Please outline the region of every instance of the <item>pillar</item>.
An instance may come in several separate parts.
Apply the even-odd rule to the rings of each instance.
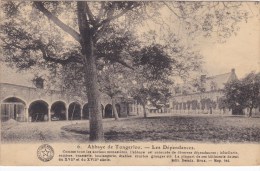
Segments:
[[[80,110],[80,120],[84,119],[83,118],[83,106]],[[101,108],[101,110],[102,110],[102,109]]]
[[[68,113],[68,107],[66,106],[65,114],[66,116],[66,120],[70,119],[69,118]]]
[[[137,102],[137,115],[139,115],[139,104]]]
[[[52,108],[48,107],[48,120],[50,123],[51,119],[51,109]]]
[[[24,107],[24,111],[25,119],[26,122],[29,122],[29,115],[28,108]]]
[[[131,115],[132,113],[132,106],[129,102],[128,104],[128,107],[129,111],[128,115]]]
[[[104,106],[101,104],[102,117],[103,119],[104,115]],[[83,114],[83,110],[84,104],[82,108],[82,112]],[[103,106],[103,107],[102,108],[102,106]]]

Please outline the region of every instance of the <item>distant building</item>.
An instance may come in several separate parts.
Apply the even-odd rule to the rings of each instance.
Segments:
[[[23,86],[14,84],[4,83],[0,83],[0,91],[1,113],[1,120],[6,121],[12,119],[23,122],[35,122],[46,121],[69,120],[76,120],[89,119],[89,115],[90,111],[88,106],[88,102],[87,98],[83,97],[79,97],[72,94],[66,93],[65,91],[49,90],[44,88],[44,79],[37,78],[33,80],[35,87]],[[126,117],[134,115],[138,115],[142,113],[142,109],[141,105],[137,104],[135,100],[131,99],[126,100],[122,98],[116,98],[116,107],[119,117]],[[110,118],[114,117],[112,109],[112,105],[111,100],[107,95],[101,93],[101,104],[102,114],[103,118]]]
[[[200,79],[196,81],[191,83],[187,83],[179,86],[174,87],[172,91],[173,96],[170,101],[170,108],[171,112],[178,114],[231,114],[237,111],[232,110],[224,108],[221,100],[224,96],[223,91],[225,84],[237,79],[238,79],[235,72],[235,69],[232,69],[231,72],[214,76],[208,77],[205,75],[201,75]]]

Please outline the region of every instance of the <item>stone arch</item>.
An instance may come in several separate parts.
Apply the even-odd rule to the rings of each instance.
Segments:
[[[13,102],[24,103],[22,104],[26,105],[25,101],[18,97],[12,96],[10,97],[8,97],[3,100],[2,99],[2,103],[6,103]]]
[[[107,104],[105,107],[104,118],[112,118],[113,116],[112,109],[112,105],[111,104]]]
[[[1,104],[1,119],[2,121],[6,121],[10,119],[13,119],[17,121],[26,121],[26,103],[21,99],[17,97],[9,97],[5,99],[4,99]]]
[[[76,102],[72,102],[72,104],[71,102],[68,108],[68,116],[69,118],[67,119],[72,120],[80,120],[81,118],[81,107],[80,103]]]
[[[115,106],[118,114],[118,117],[122,117],[121,114],[121,107],[119,103],[118,102]]]
[[[62,101],[58,101],[54,102],[51,106],[51,119],[52,121],[61,120],[66,120],[66,103]]]
[[[48,120],[48,105],[49,107],[48,103],[42,100],[37,100],[33,102],[32,102],[29,107],[29,117],[31,122],[35,122],[46,121]]]

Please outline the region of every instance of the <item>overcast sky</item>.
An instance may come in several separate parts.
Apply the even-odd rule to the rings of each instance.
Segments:
[[[243,77],[246,74],[252,71],[260,72],[260,21],[255,18],[254,19],[250,19],[248,23],[240,25],[240,30],[237,36],[234,36],[227,40],[227,42],[223,44],[217,43],[211,43],[210,41],[206,41],[201,43],[201,53],[203,54],[205,62],[205,66],[204,66],[206,70],[210,75],[214,75],[229,72],[234,67],[239,78]]]
[[[228,39],[226,43],[213,43],[212,39],[204,39],[199,42],[197,47],[200,51],[204,58],[205,63],[204,68],[209,76],[230,72],[232,68],[235,68],[237,76],[240,78],[244,76],[251,71],[255,71],[260,72],[260,23],[259,18],[253,18],[249,19],[248,23],[240,23],[240,29],[237,34],[237,36],[233,36]],[[16,84],[32,86],[31,82],[33,75],[27,72],[17,73],[15,69],[11,69],[2,64],[0,66],[0,82],[12,83]],[[250,14],[254,16],[254,13]]]

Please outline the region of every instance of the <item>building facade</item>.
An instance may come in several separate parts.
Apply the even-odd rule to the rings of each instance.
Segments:
[[[51,90],[44,89],[40,79],[38,81],[35,87],[31,87],[12,84],[6,83],[0,83],[0,90],[1,112],[1,120],[4,121],[11,119],[22,122],[33,122],[67,120],[74,120],[89,119],[89,110],[88,106],[87,99],[83,97],[74,96],[73,94],[69,94],[63,91]],[[127,101],[117,97],[116,102],[116,107],[119,117],[126,117],[141,114],[141,106],[131,99]],[[102,114],[103,118],[110,118],[114,117],[112,107],[112,100],[107,96],[101,93],[101,104]]]
[[[222,100],[224,95],[223,91],[225,84],[233,80],[238,79],[235,73],[235,69],[232,69],[231,72],[214,76],[208,77],[206,75],[202,75],[200,79],[196,82],[192,84],[188,83],[181,86],[175,87],[172,92],[173,97],[170,101],[170,108],[172,113],[181,114],[234,114],[235,111],[225,108]]]

